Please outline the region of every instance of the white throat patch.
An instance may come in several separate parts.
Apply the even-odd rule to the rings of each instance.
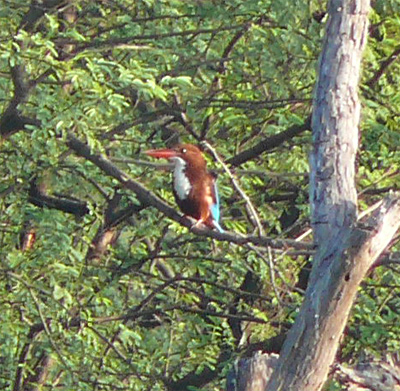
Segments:
[[[173,183],[174,189],[179,199],[183,200],[186,199],[191,189],[191,185],[185,173],[186,163],[182,158],[178,157],[174,157],[169,159],[174,162]]]

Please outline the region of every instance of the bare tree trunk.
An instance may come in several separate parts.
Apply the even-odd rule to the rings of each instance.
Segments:
[[[276,368],[265,390],[270,391],[316,391],[321,389],[327,377],[329,368],[333,361],[359,285],[373,263],[388,244],[400,225],[400,201],[398,196],[390,195],[369,221],[371,229],[364,230],[357,227],[357,200],[355,184],[355,161],[358,143],[358,128],[360,113],[360,105],[357,94],[362,54],[367,35],[369,0],[331,0],[329,6],[329,17],[319,71],[319,75],[314,102],[312,123],[313,133],[313,149],[311,157],[310,197],[314,235],[317,250],[305,299],[295,323],[290,331],[282,349]]]
[[[361,357],[358,363],[351,366],[339,365],[335,365],[333,377],[339,381],[340,385],[349,391],[400,391],[400,364],[395,355],[388,355],[380,360],[370,356],[365,356]],[[259,351],[250,358],[243,358],[236,362],[234,366],[228,375],[226,391],[264,391],[269,378],[275,368],[279,355],[272,353],[262,353]]]
[[[264,354],[259,351],[254,354],[254,357],[247,358],[243,358],[237,361],[227,377],[227,382],[226,391],[264,391],[269,378],[276,366],[278,355],[273,353],[269,354]]]
[[[400,391],[400,367],[396,357],[392,355],[389,355],[384,358],[379,360],[373,357],[366,356],[359,362],[351,367],[340,365],[335,369],[335,377],[340,381],[341,385],[344,385],[348,391]]]

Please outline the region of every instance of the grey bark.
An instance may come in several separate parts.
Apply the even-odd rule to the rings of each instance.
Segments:
[[[360,283],[370,267],[388,244],[399,227],[400,219],[400,203],[398,195],[390,195],[369,222],[371,229],[364,230],[357,227],[357,200],[355,184],[355,161],[358,144],[358,129],[360,114],[360,105],[357,93],[359,80],[362,53],[366,40],[368,24],[369,0],[331,0],[329,6],[329,17],[319,69],[319,77],[314,98],[312,123],[313,137],[313,150],[311,154],[310,197],[314,238],[317,249],[305,299],[295,322],[283,346],[277,365],[265,390],[270,391],[319,391],[326,380],[330,366],[333,362],[345,326]]]
[[[331,0],[329,4],[329,16],[320,63],[313,107],[312,125],[313,149],[310,158],[310,202],[312,210],[312,220],[314,239],[317,245],[342,234],[343,230],[351,228],[355,223],[357,211],[357,195],[355,185],[355,161],[358,144],[358,130],[360,115],[360,103],[357,96],[362,54],[367,34],[368,22],[369,0]]]
[[[336,370],[335,376],[342,385],[346,386],[348,391],[400,391],[400,369],[398,360],[392,356],[389,356],[382,360],[378,360],[370,357],[365,358],[354,366],[351,367],[347,366],[339,365]]]
[[[340,365],[335,366],[334,371],[334,377],[347,391],[400,391],[400,365],[397,355],[388,355],[382,359],[366,356],[361,357],[358,363],[352,366]],[[226,391],[264,391],[265,387],[272,372],[275,369],[279,356],[276,354],[261,353],[259,350],[253,357],[240,359],[231,370],[228,376],[227,386]]]
[[[237,361],[227,377],[227,384],[226,391],[264,391],[269,378],[276,366],[279,355],[273,353],[269,354],[264,354],[259,351],[254,354],[254,357],[247,358],[243,358]]]

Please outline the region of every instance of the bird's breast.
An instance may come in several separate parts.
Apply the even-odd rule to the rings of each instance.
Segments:
[[[172,159],[175,161],[175,166],[173,176],[173,184],[175,193],[177,197],[181,200],[185,200],[188,196],[192,187],[190,182],[185,172],[186,168],[186,162],[182,158],[176,157]]]

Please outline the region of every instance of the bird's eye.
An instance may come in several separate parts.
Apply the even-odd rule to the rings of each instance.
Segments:
[[[187,152],[186,148],[182,148],[181,152],[184,154]]]

